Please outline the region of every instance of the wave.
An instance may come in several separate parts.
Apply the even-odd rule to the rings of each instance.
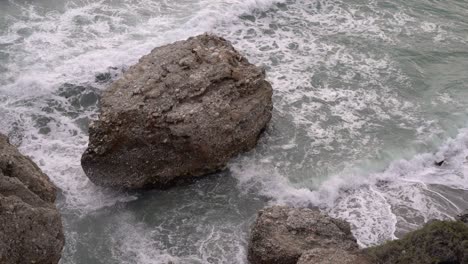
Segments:
[[[272,199],[271,203],[278,204],[286,204],[294,206],[310,206],[319,207],[334,217],[343,218],[352,224],[353,232],[362,247],[378,244],[390,239],[394,239],[409,231],[413,230],[432,219],[449,219],[468,208],[468,129],[462,129],[456,137],[448,140],[434,153],[425,153],[416,155],[410,159],[403,159],[392,162],[383,172],[367,172],[360,170],[346,171],[330,177],[319,184],[315,185],[307,181],[300,183],[291,183],[286,175],[282,175],[275,167],[268,163],[264,164],[252,163],[245,161],[233,163],[231,169],[240,184],[239,188],[245,190],[252,190]],[[435,164],[443,161],[441,166]]]
[[[2,44],[0,51],[10,54],[6,64],[7,71],[0,74],[1,92],[15,95],[46,94],[66,82],[78,84],[93,83],[96,73],[107,71],[109,67],[124,67],[132,64],[155,47],[201,33],[210,31],[219,23],[226,23],[244,13],[257,9],[265,9],[279,0],[256,0],[242,1],[238,0],[220,1],[156,1],[148,0],[140,1],[112,0],[67,2],[63,11],[50,10],[32,4],[20,3],[10,0],[21,11],[15,16],[8,16],[8,31],[1,36]]]

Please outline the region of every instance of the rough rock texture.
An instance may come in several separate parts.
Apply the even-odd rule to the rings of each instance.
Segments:
[[[441,263],[448,264],[468,264],[468,226],[460,221],[431,221],[422,228],[418,230],[409,233],[399,240],[390,241],[382,245],[366,249],[365,252],[371,256],[374,263],[383,264],[404,264],[408,263],[429,264]]]
[[[212,35],[205,34],[154,49],[150,54],[142,57],[138,63],[130,68],[121,79],[115,82],[103,93],[101,101],[101,113],[99,119],[90,125],[90,143],[82,158],[82,165],[87,175],[96,184],[104,186],[130,188],[165,187],[192,177],[207,174],[222,169],[230,158],[239,153],[254,147],[261,132],[271,117],[272,103],[272,89],[261,69],[251,64],[234,49],[228,41]]]
[[[368,257],[362,254],[354,253],[340,249],[332,248],[328,249],[322,248],[318,248],[307,251],[301,255],[297,264],[375,264],[369,260]]]
[[[248,254],[249,261],[253,264],[295,264],[303,253],[311,249],[320,248],[336,249],[348,251],[353,251],[358,249],[357,242],[351,233],[349,224],[347,222],[329,217],[320,213],[319,211],[306,208],[295,208],[278,206],[274,206],[259,211],[256,222],[252,228]]]
[[[54,204],[56,192],[56,188],[45,174],[28,158],[19,153],[15,147],[9,144],[8,140],[5,136],[0,134],[0,263],[15,263],[19,264],[26,263],[47,264],[58,263],[64,243],[64,238],[60,214]]]

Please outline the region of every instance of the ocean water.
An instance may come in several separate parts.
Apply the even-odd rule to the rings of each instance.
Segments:
[[[349,221],[360,246],[366,247],[394,239],[432,219],[451,219],[468,207],[468,2],[459,0],[448,1],[420,0],[409,1],[341,0],[116,0],[0,0],[0,132],[7,134],[23,153],[33,158],[60,189],[57,204],[63,216],[66,238],[61,264],[245,263],[249,229],[257,211],[267,205],[317,206],[325,212]],[[204,32],[215,33],[226,38],[252,62],[264,67],[274,90],[274,111],[272,120],[256,148],[233,159],[224,172],[206,177],[194,183],[163,191],[119,192],[95,186],[85,176],[80,166],[80,157],[87,144],[87,124],[98,116],[99,93],[152,48]],[[445,160],[441,167],[433,164]]]

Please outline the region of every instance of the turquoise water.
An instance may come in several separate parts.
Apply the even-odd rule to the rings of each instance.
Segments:
[[[60,1],[0,0],[0,131],[9,135],[22,152],[32,157],[61,190],[57,204],[63,215],[67,241],[61,263],[238,263],[245,263],[249,227],[258,209],[270,204],[287,204],[297,206],[318,206],[327,213],[347,220],[353,225],[353,232],[363,247],[395,238],[433,218],[449,219],[468,207],[467,135],[468,77],[468,2],[464,1],[320,1],[222,0],[158,1],[154,0]],[[153,48],[203,32],[215,33],[226,38],[252,62],[266,68],[268,79],[273,85],[275,107],[272,120],[256,149],[233,160],[225,171],[188,185],[164,191],[121,193],[97,187],[88,181],[80,167],[80,157],[87,145],[87,123],[97,116],[99,94],[128,67]],[[441,167],[435,166],[434,161],[447,160]]]

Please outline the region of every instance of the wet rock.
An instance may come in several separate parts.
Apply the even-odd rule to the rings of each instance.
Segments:
[[[98,83],[102,84],[105,83],[109,83],[114,79],[121,73],[125,70],[124,69],[120,69],[116,67],[109,67],[107,70],[107,72],[101,72],[96,74],[95,77],[95,82]]]
[[[249,245],[248,254],[249,261],[253,264],[296,264],[303,253],[312,249],[321,248],[354,252],[358,248],[357,242],[351,233],[349,224],[342,220],[334,219],[319,212],[321,211],[305,208],[296,208],[280,206],[274,206],[259,211],[256,221],[252,229]],[[323,251],[314,251],[308,255],[314,253],[317,259],[325,253]],[[305,257],[304,262],[309,259]]]
[[[106,72],[104,73],[100,73],[96,74],[95,78],[95,82],[98,83],[103,83],[110,82],[112,78],[112,76],[110,72]]]
[[[91,107],[95,107],[99,101],[99,97],[100,93],[98,89],[90,86],[77,85],[66,83],[58,90],[58,96],[65,98],[73,109],[62,109],[61,111],[52,105],[50,107],[56,108],[60,112],[68,111],[72,110],[74,111],[81,110],[85,110]]]
[[[272,87],[266,80],[263,70],[251,64],[233,48],[229,42],[219,37],[205,34],[154,49],[151,53],[141,58],[139,62],[126,71],[122,78],[116,81],[102,94],[100,119],[93,122],[89,127],[90,140],[89,145],[82,157],[82,166],[91,181],[98,185],[131,189],[153,187],[163,188],[190,179],[223,169],[229,159],[241,152],[251,149],[255,146],[261,132],[271,117],[272,103]]]
[[[55,264],[59,262],[64,242],[64,237],[60,214],[54,204],[56,193],[56,188],[46,175],[28,158],[19,153],[17,149],[9,143],[7,138],[0,134],[0,263],[18,263]]]
[[[372,259],[373,263],[386,264],[413,263],[424,264],[444,263],[463,264],[468,264],[468,226],[460,221],[440,221],[436,220],[429,223],[420,229],[409,233],[399,240],[390,241],[382,245],[366,249],[365,251]]]
[[[349,252],[342,249],[332,248],[316,248],[305,252],[302,254],[297,263],[298,264],[373,264],[368,257],[362,254]]]

